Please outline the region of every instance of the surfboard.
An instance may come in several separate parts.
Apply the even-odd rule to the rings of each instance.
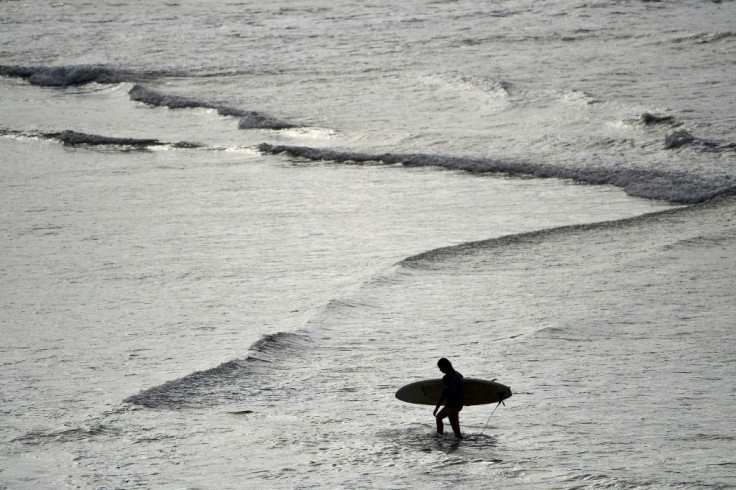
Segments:
[[[463,378],[463,397],[465,406],[497,403],[511,397],[512,393],[509,387],[495,381],[471,378]],[[414,382],[400,388],[395,395],[399,400],[409,403],[427,405],[436,405],[442,393],[442,379],[433,379]]]

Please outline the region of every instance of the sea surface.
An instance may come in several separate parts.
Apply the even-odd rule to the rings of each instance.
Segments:
[[[0,1],[0,489],[116,488],[431,488],[733,488],[736,484],[736,9],[734,1],[500,0],[315,1]],[[435,435],[432,407],[401,403],[393,394],[405,383],[441,376],[435,362],[446,356],[465,377],[496,379],[514,391],[504,405],[465,407],[460,417],[465,439]]]

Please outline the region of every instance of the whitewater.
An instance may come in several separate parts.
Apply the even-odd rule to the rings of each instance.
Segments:
[[[3,1],[0,19],[0,333],[0,488],[668,488],[727,488],[735,486],[736,172],[736,13],[733,2],[500,1],[319,2],[315,0],[213,3],[201,0],[149,3],[65,1],[59,2]],[[467,407],[460,414],[464,440],[436,436],[431,408],[404,404],[393,397],[404,383],[441,376],[435,362],[447,356],[464,376],[500,380],[515,393],[486,423],[494,407]]]

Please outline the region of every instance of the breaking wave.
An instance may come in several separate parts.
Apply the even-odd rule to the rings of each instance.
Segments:
[[[705,151],[711,151],[715,152],[727,150],[736,150],[736,143],[699,138],[694,136],[687,131],[683,130],[678,130],[667,135],[665,139],[665,149],[674,149],[684,147],[691,147]]]
[[[74,65],[47,67],[13,66],[0,65],[0,75],[25,79],[33,85],[55,87],[65,87],[81,85],[90,83],[113,84],[125,82],[133,82],[153,77],[160,74],[117,69],[101,65]]]
[[[437,84],[469,90],[483,92],[501,96],[507,96],[511,94],[514,89],[514,84],[505,81],[492,79],[487,77],[464,74],[459,72],[450,72],[446,73],[439,73],[425,77],[426,82],[432,84]]]
[[[21,436],[14,438],[10,442],[29,444],[38,444],[46,441],[50,441],[66,443],[89,439],[95,437],[114,436],[118,436],[120,431],[112,426],[98,422],[94,422],[81,426],[49,431],[39,430],[33,430]]]
[[[239,117],[239,129],[268,129],[277,130],[293,128],[298,126],[262,113],[234,108],[206,101],[186,97],[164,94],[136,84],[129,92],[131,100],[158,107],[166,107],[172,109],[185,109],[200,108],[216,110],[221,116]]]
[[[175,409],[185,407],[209,405],[226,401],[238,401],[270,391],[267,380],[260,378],[256,380],[251,375],[264,366],[270,366],[287,356],[292,356],[310,343],[310,339],[306,333],[281,332],[266,335],[252,345],[248,357],[229,361],[207,370],[197,371],[185,376],[148,389],[127,398],[123,402],[148,408],[160,408]]]
[[[89,83],[114,84],[129,82],[133,83],[166,75],[174,75],[169,72],[144,72],[112,68],[104,65],[73,65],[46,67],[7,65],[0,65],[0,76],[4,76],[24,79],[34,85],[52,87],[66,87],[84,85]],[[221,115],[239,118],[239,129],[266,129],[277,130],[295,128],[300,126],[256,111],[238,109],[206,101],[159,93],[137,84],[129,91],[130,99],[150,105],[175,109],[188,108],[199,108],[214,109]]]
[[[697,44],[706,44],[730,40],[736,37],[736,32],[730,31],[724,32],[710,32],[700,33],[684,37],[679,37],[670,41],[674,43],[685,43],[685,42]]]
[[[679,125],[674,116],[664,115],[660,115],[648,113],[643,113],[640,118],[641,123],[648,126],[651,125],[665,124],[670,125]]]
[[[127,149],[138,149],[143,150],[155,147],[190,148],[201,148],[200,144],[188,142],[164,142],[157,139],[139,138],[115,137],[91,134],[69,130],[58,132],[22,131],[0,129],[0,136],[7,136],[19,138],[31,138],[52,140],[60,142],[65,146],[95,147],[100,146],[121,147]]]
[[[687,206],[664,210],[623,219],[591,223],[570,225],[469,242],[433,249],[407,257],[396,264],[399,268],[414,269],[433,269],[439,267],[443,262],[448,261],[454,262],[460,257],[469,257],[475,254],[485,258],[494,256],[502,260],[499,254],[489,252],[496,251],[500,252],[511,247],[522,247],[550,240],[573,233],[624,228],[632,224],[646,222],[656,222],[674,216],[680,216],[684,213],[698,212],[699,208],[730,206],[736,198],[736,187],[730,191],[718,196],[710,201],[691,206]],[[665,250],[671,250],[677,247],[695,245],[703,249],[710,247],[718,247],[729,241],[732,237],[717,235],[710,235],[681,240],[666,246]]]
[[[662,200],[675,203],[690,204],[703,202],[736,189],[736,182],[729,177],[705,178],[688,175],[627,168],[582,168],[557,166],[510,160],[498,160],[487,158],[470,158],[423,154],[397,154],[393,153],[373,154],[296,146],[272,145],[264,143],[257,148],[262,152],[269,154],[285,153],[297,157],[315,161],[329,161],[359,164],[368,163],[399,164],[411,167],[438,167],[475,173],[499,173],[511,175],[523,175],[545,178],[570,179],[579,182],[597,185],[612,185],[622,189],[631,196]]]

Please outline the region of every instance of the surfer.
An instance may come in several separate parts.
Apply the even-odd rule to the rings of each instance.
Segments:
[[[433,413],[436,418],[437,432],[442,435],[444,431],[443,418],[448,418],[456,438],[462,439],[459,423],[459,413],[462,409],[463,405],[463,399],[462,384],[463,376],[454,369],[450,361],[445,358],[441,358],[437,364],[440,370],[444,373],[443,380],[443,388],[442,393]],[[439,407],[444,404],[444,407],[439,411]]]

